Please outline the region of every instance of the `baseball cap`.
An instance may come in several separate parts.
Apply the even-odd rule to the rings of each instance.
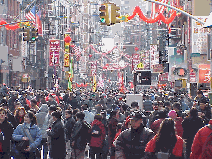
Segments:
[[[134,111],[130,113],[130,118],[129,119],[137,120],[142,119],[146,117],[142,112],[136,111]]]

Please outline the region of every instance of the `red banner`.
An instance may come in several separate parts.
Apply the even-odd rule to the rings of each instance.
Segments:
[[[190,83],[196,83],[196,73],[194,72],[190,72]]]
[[[132,57],[132,69],[133,71],[135,67],[137,70],[137,66],[140,62],[140,54],[133,54]]]
[[[159,75],[159,81],[168,81],[168,79],[169,73],[167,72],[165,73],[163,73]]]
[[[50,39],[49,42],[50,43],[49,48],[49,66],[59,66],[59,58],[60,44],[60,40],[54,39]]]
[[[211,75],[210,68],[210,64],[200,64],[199,67],[199,83],[210,83],[210,73]]]

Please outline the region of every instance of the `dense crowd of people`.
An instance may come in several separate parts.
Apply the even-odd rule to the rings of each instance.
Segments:
[[[211,152],[212,126],[210,101],[200,89],[195,98],[190,97],[186,92],[174,91],[170,89],[163,90],[153,89],[146,89],[141,92],[143,95],[143,101],[140,106],[136,100],[129,105],[126,104],[126,95],[133,92],[122,94],[117,90],[111,90],[107,92],[100,91],[94,92],[88,89],[77,89],[73,91],[45,91],[29,89],[25,90],[13,90],[3,86],[0,91],[0,158],[7,159],[11,157],[17,159],[40,158],[43,154],[42,158],[61,159],[69,158],[76,159],[83,159],[86,157],[93,159],[107,159],[108,157],[116,159],[189,159],[212,158]]]

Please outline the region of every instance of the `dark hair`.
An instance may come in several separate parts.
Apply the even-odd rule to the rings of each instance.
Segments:
[[[58,108],[54,105],[51,105],[49,108],[50,111],[56,111],[57,109]]]
[[[33,100],[32,98],[31,103],[37,104],[37,102],[34,98]]]
[[[176,101],[173,105],[173,108],[178,108],[176,109],[181,110],[181,104],[177,102]]]
[[[73,113],[73,111],[71,110],[64,110],[66,111],[64,112],[72,115]]]
[[[174,120],[170,118],[167,118],[163,120],[161,124],[157,135],[156,142],[155,152],[164,151],[162,152],[167,152],[167,150],[169,150],[169,147],[171,151],[169,152],[172,152],[172,150],[174,147],[177,141],[177,139],[175,133],[175,127]],[[163,148],[166,148],[166,150],[163,150]]]
[[[110,117],[111,119],[114,115],[115,117],[118,111],[117,110],[113,110],[110,115]]]
[[[191,109],[189,115],[190,117],[194,118],[198,117],[198,110],[194,107],[192,108]]]
[[[77,108],[73,110],[73,115],[76,115],[80,110]]]
[[[122,123],[118,123],[117,126],[117,130],[122,129],[122,125],[124,125]]]
[[[196,93],[199,94],[203,95],[203,91],[200,90]]]
[[[81,106],[82,110],[87,110],[88,108],[88,106],[84,104]]]
[[[78,112],[76,115],[76,117],[82,120],[84,119],[85,115],[83,112]]]
[[[164,106],[171,106],[171,102],[167,101],[165,101],[164,104]]]
[[[135,101],[131,103],[131,107],[138,107],[138,102]]]
[[[103,118],[101,114],[96,114],[94,117],[94,119],[96,119],[100,121],[102,121],[102,117]]]
[[[61,115],[62,116],[60,111],[54,111],[50,114],[53,116],[57,118],[57,119],[61,119]]]
[[[35,116],[33,112],[31,111],[27,111],[26,115],[28,115],[30,119],[31,122],[31,126],[38,123],[37,122],[37,121]]]

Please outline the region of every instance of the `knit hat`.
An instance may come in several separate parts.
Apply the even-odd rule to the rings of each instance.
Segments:
[[[177,114],[175,110],[171,110],[168,114],[169,117],[173,119],[176,119],[177,118]]]

